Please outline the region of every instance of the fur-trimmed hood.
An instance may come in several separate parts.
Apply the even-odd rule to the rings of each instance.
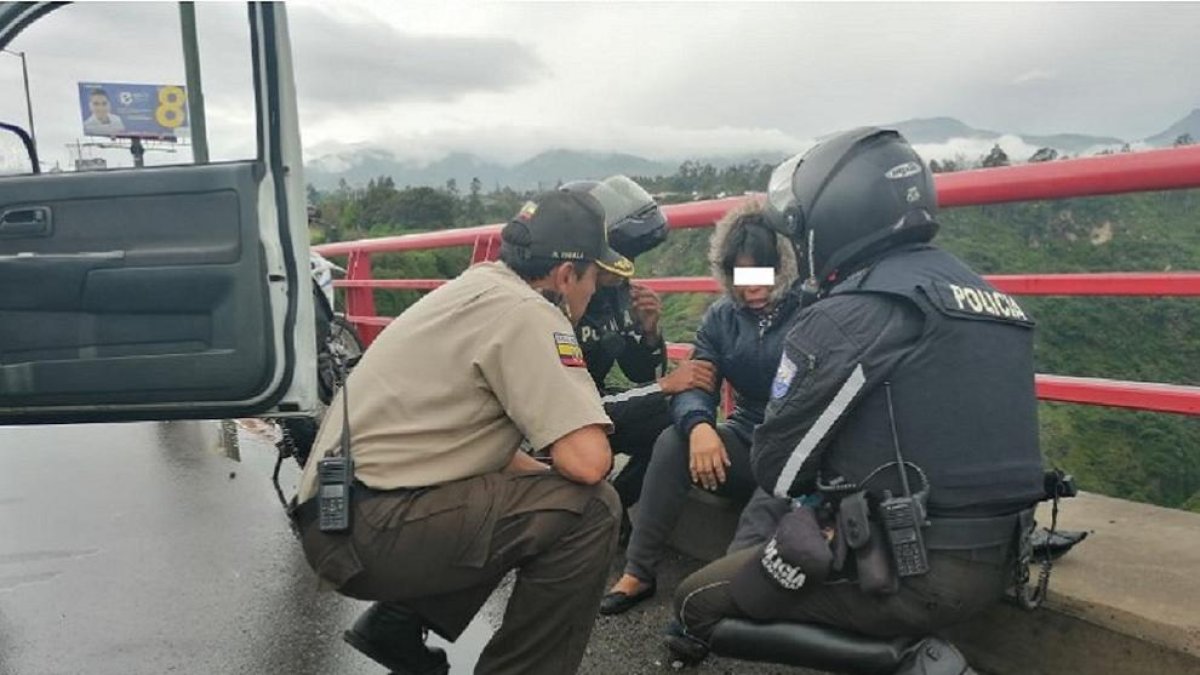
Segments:
[[[721,268],[721,261],[725,256],[726,246],[733,233],[756,222],[761,222],[757,216],[761,216],[764,210],[763,203],[756,199],[747,199],[744,203],[727,212],[716,224],[710,238],[709,259],[713,277],[721,283],[725,293],[735,305],[742,306],[733,291],[733,278]],[[789,239],[775,232],[780,261],[775,277],[775,284],[770,296],[771,305],[775,305],[786,296],[798,278],[798,266],[793,247]]]

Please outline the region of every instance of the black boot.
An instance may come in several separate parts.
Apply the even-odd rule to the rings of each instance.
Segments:
[[[672,658],[681,662],[684,667],[696,666],[708,656],[710,649],[708,643],[688,634],[681,624],[673,620],[668,626],[665,632],[664,639]]]
[[[977,675],[976,671],[971,669],[962,653],[950,643],[938,637],[928,637],[913,645],[908,651],[899,667],[894,671],[893,675]]]
[[[410,610],[395,602],[377,602],[367,609],[343,635],[345,641],[371,659],[390,669],[396,675],[447,675],[449,667],[444,650],[437,648],[430,648],[425,645],[425,629],[419,617]]]

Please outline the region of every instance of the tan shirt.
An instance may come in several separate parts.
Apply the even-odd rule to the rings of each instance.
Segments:
[[[535,449],[544,448],[571,432],[594,423],[612,429],[565,315],[501,262],[478,264],[411,306],[379,335],[353,371],[347,384],[352,452],[356,477],[370,487],[381,489],[435,485],[503,469],[526,438]],[[303,502],[315,494],[316,462],[340,444],[344,406],[339,394],[329,407],[300,482],[299,500]]]

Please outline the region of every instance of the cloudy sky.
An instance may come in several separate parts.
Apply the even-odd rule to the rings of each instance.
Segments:
[[[916,117],[953,116],[976,128],[1040,134],[1074,132],[1136,140],[1159,132],[1200,104],[1200,4],[770,3],[369,2],[288,2],[306,156],[312,159],[350,147],[381,146],[403,157],[430,161],[452,151],[472,152],[488,159],[516,162],[553,147],[634,153],[656,159],[799,149],[814,136],[861,124],[892,122]],[[176,4],[87,2],[61,9],[30,28],[10,46],[28,53],[37,138],[47,160],[68,163],[68,144],[82,138],[77,81],[184,83]],[[245,7],[239,3],[200,3],[197,9],[211,144],[215,158],[245,158],[254,147]],[[19,59],[0,53],[0,120],[25,122]],[[106,151],[111,165],[126,162],[127,153],[84,148],[85,155]],[[155,155],[156,162],[187,160],[186,149]]]

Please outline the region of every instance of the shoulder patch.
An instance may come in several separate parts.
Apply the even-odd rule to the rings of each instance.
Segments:
[[[581,349],[574,335],[570,333],[553,332],[553,337],[558,357],[563,365],[569,367],[585,367],[586,363]]]
[[[1034,325],[1033,320],[1027,316],[1018,303],[1009,295],[988,287],[978,287],[935,281],[933,285],[934,292],[932,296],[936,303],[945,313],[966,318],[976,318],[996,320],[1030,326]]]
[[[797,371],[795,363],[791,361],[785,352],[781,358],[780,364],[772,384],[771,393],[771,398],[776,399],[780,398],[787,394]]]

